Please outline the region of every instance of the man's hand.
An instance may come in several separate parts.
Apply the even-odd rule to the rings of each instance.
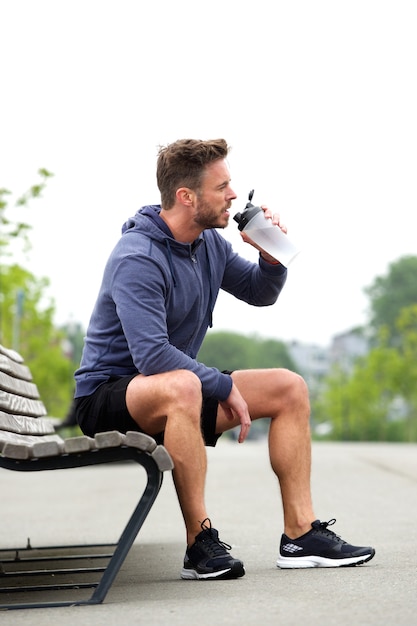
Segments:
[[[251,422],[247,404],[234,383],[233,384],[232,389],[227,399],[224,401],[219,402],[223,409],[227,418],[232,421],[238,418],[241,425],[238,441],[240,443],[244,442],[250,430]]]

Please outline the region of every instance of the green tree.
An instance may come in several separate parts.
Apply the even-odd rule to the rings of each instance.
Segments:
[[[382,327],[387,327],[391,343],[395,344],[398,340],[399,330],[395,324],[402,309],[411,305],[417,304],[417,256],[406,256],[390,264],[387,275],[377,277],[371,285],[364,290],[370,299],[370,328],[375,339]]]
[[[50,414],[59,417],[64,416],[69,405],[73,389],[72,373],[73,369],[72,363],[64,357],[62,349],[63,333],[53,326],[54,302],[45,295],[49,282],[46,278],[39,279],[18,264],[12,262],[11,243],[21,245],[26,253],[30,251],[29,225],[17,217],[17,207],[28,207],[30,199],[39,197],[46,184],[46,180],[51,174],[46,170],[40,170],[41,183],[31,186],[28,192],[19,198],[12,208],[8,206],[9,192],[4,189],[0,190],[0,224],[1,228],[0,247],[0,288],[1,292],[0,309],[0,342],[7,347],[12,347],[22,354],[33,375],[41,396]],[[9,218],[10,210],[14,211]]]
[[[10,254],[7,249],[10,245],[11,241],[16,240],[23,244],[24,251],[28,251],[30,248],[29,232],[32,226],[15,215],[11,219],[9,216],[10,209],[8,199],[12,192],[5,188],[0,188],[0,257]],[[14,204],[14,211],[19,207],[29,207],[29,200],[40,197],[46,185],[47,179],[54,175],[47,170],[42,168],[37,171],[40,178],[39,182],[31,186],[28,191],[18,198]]]
[[[399,359],[399,364],[397,377],[395,381],[395,387],[399,398],[404,399],[405,403],[406,411],[404,415],[405,425],[405,439],[409,441],[417,441],[417,304],[412,306],[406,307],[401,311],[396,323],[397,333],[401,338],[401,342],[398,349]]]
[[[398,354],[393,348],[381,346],[370,351],[367,357],[357,362],[351,375],[337,369],[329,376],[326,387],[315,406],[315,415],[320,417],[320,421],[326,421],[332,424],[331,439],[357,441],[397,440],[402,435],[395,432],[399,429],[390,419],[390,407],[393,403],[396,396],[395,390],[392,383],[397,374],[399,363]]]
[[[295,366],[283,342],[271,339],[266,340],[255,336],[246,336],[241,334],[229,332],[208,333],[198,355],[198,359],[208,366],[231,370],[276,367],[285,367],[295,371]]]
[[[43,167],[38,172],[40,179],[37,183],[31,186],[28,191],[18,198],[11,207],[9,200],[12,192],[5,188],[0,188],[0,341],[5,342],[9,339],[12,343],[8,344],[11,346],[13,342],[11,338],[4,334],[4,312],[8,286],[6,284],[7,267],[6,262],[12,255],[10,248],[12,243],[20,244],[23,252],[27,254],[31,246],[29,236],[31,226],[21,218],[22,208],[30,209],[30,199],[39,198],[46,185],[47,179],[53,175]],[[14,304],[17,308],[16,313],[19,317],[21,306],[21,292],[16,291]]]
[[[325,388],[315,403],[314,412],[320,421],[330,423],[333,427],[329,438],[342,440],[383,441],[417,441],[417,305],[403,308],[395,324],[397,341],[394,347],[391,342],[392,333],[387,326],[381,328],[376,343],[367,356],[357,361],[351,374],[336,367],[327,378]]]

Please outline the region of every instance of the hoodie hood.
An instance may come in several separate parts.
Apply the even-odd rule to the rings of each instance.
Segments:
[[[173,247],[183,251],[186,256],[205,240],[201,234],[193,243],[185,243],[177,241],[173,236],[167,224],[160,216],[161,205],[147,205],[138,210],[136,214],[125,222],[122,227],[122,233],[123,235],[129,232],[140,232],[147,235],[150,238],[156,241],[163,242],[169,240]]]
[[[136,214],[132,217],[128,218],[122,227],[122,234],[123,234],[132,229],[142,231],[147,230],[146,225],[151,226],[147,220],[150,220],[157,228],[157,232],[150,228],[150,234],[155,234],[160,233],[158,238],[162,238],[164,233],[168,238],[174,239],[168,226],[160,216],[161,206],[159,205],[147,205],[138,210]],[[148,218],[144,221],[143,217]]]

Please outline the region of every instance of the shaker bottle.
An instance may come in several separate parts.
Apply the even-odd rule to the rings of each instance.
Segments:
[[[254,193],[253,189],[249,194],[249,201],[246,205],[244,211],[235,215],[234,219],[238,224],[238,229],[246,234],[253,241],[267,253],[284,265],[286,268],[300,251],[282,230],[269,219],[264,217],[264,211],[258,206],[254,206],[251,202]]]

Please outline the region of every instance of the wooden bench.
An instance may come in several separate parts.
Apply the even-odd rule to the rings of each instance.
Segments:
[[[10,609],[98,604],[103,602],[154,502],[162,484],[163,472],[173,469],[172,460],[164,447],[156,444],[153,438],[138,432],[120,433],[116,431],[100,433],[93,437],[79,436],[63,439],[55,431],[53,423],[48,417],[29,369],[19,354],[0,345],[0,466],[6,469],[26,472],[74,468],[121,461],[134,461],[146,470],[147,482],[138,502],[117,543],[34,548],[28,543],[25,547],[0,549],[0,609]],[[2,508],[8,503],[12,506],[11,499],[2,493]],[[52,591],[60,593],[58,600],[50,600]],[[88,589],[88,597],[79,597],[79,591]],[[87,576],[87,582],[80,581],[78,576]],[[8,601],[19,596],[26,600]],[[70,562],[77,563],[73,569],[68,566]],[[7,598],[7,603],[1,604],[2,596]],[[85,562],[89,565],[94,562],[94,566],[84,567]],[[28,596],[37,600],[27,601]],[[35,524],[42,523],[36,518]],[[94,579],[100,574],[99,581]],[[80,520],[84,519],[80,511]]]

